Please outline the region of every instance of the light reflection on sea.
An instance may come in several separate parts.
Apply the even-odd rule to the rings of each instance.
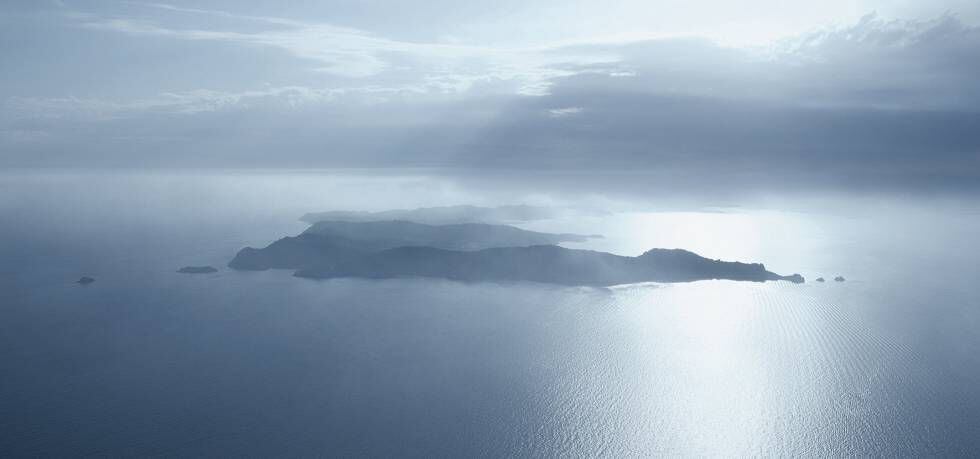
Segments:
[[[3,179],[3,291],[0,312],[0,452],[7,456],[66,455],[227,455],[610,456],[894,456],[967,454],[980,447],[980,320],[975,241],[980,225],[976,209],[877,197],[873,202],[828,202],[786,210],[750,206],[709,211],[639,211],[529,223],[527,228],[604,234],[581,247],[634,255],[652,247],[684,247],[713,258],[765,262],[772,271],[806,275],[807,284],[712,281],[683,284],[637,284],[604,289],[412,279],[382,281],[294,279],[284,272],[237,273],[222,267],[235,250],[302,230],[298,214],[335,207],[408,207],[471,198],[446,185],[413,178],[250,176],[163,176],[91,178],[70,175]],[[212,264],[223,269],[214,275],[190,276],[173,272],[184,264]],[[84,273],[98,280],[86,288],[71,283]],[[812,282],[843,273],[848,282]]]

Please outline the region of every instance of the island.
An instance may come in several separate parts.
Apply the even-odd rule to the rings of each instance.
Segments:
[[[834,278],[834,281],[839,282],[844,282],[845,280],[846,279],[842,276],[839,275]]]
[[[91,277],[86,276],[82,276],[79,280],[75,282],[82,285],[92,284],[91,283],[95,282],[95,279]]]
[[[217,269],[211,266],[185,266],[176,271],[179,273],[192,274],[197,274],[212,273],[217,272]]]
[[[292,269],[297,277],[324,279],[346,277],[381,279],[401,277],[427,277],[466,281],[524,281],[568,285],[603,286],[643,282],[685,282],[716,279],[760,282],[782,280],[797,283],[805,282],[799,274],[784,276],[769,271],[760,263],[713,260],[682,249],[652,249],[634,258],[602,252],[561,247],[555,243],[582,241],[586,236],[570,234],[540,233],[503,225],[475,224],[432,225],[403,221],[371,222],[330,222],[318,222],[297,236],[283,238],[262,249],[247,247],[239,251],[228,267],[238,270]]]
[[[825,279],[823,277],[819,277],[815,279],[817,283],[818,282],[822,282],[821,283],[825,282]]]

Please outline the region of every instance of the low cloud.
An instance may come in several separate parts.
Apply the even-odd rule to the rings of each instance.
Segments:
[[[574,44],[544,48],[510,49],[390,40],[354,29],[227,13],[230,21],[250,21],[250,27],[181,28],[164,22],[92,15],[77,19],[89,30],[175,41],[223,42],[245,47],[261,46],[304,59],[310,70],[338,65],[353,73],[294,85],[258,84],[249,89],[205,89],[159,92],[143,97],[105,96],[11,97],[0,108],[0,130],[10,133],[44,132],[43,136],[8,134],[0,138],[12,153],[0,158],[6,164],[174,165],[228,167],[432,167],[445,169],[551,171],[624,171],[684,187],[755,186],[924,186],[941,183],[980,183],[980,60],[980,30],[948,15],[924,21],[887,21],[871,14],[853,25],[826,28],[764,47],[735,48],[693,38]],[[179,10],[188,16],[226,14],[199,10]]]
[[[298,86],[288,86],[235,92],[200,90],[178,93],[164,93],[150,98],[130,100],[67,97],[63,98],[35,98],[15,97],[8,100],[4,108],[12,116],[31,119],[79,119],[91,121],[107,121],[120,118],[133,118],[152,114],[189,115],[226,110],[243,110],[259,108],[292,108],[343,101],[347,102],[376,103],[385,102],[388,98],[403,94],[425,92],[425,87],[374,87],[370,86],[328,89],[320,89]]]
[[[468,81],[488,78],[519,81],[518,93],[533,95],[546,94],[549,79],[569,75],[571,66],[614,62],[616,57],[597,52],[555,52],[551,47],[499,47],[464,45],[441,42],[414,42],[389,39],[359,29],[329,24],[297,21],[283,18],[241,15],[218,11],[175,7],[149,3],[149,7],[195,15],[216,16],[250,22],[252,27],[202,28],[184,28],[138,18],[82,15],[79,22],[82,27],[131,35],[182,40],[224,42],[243,45],[276,48],[313,63],[314,70],[345,78],[385,77],[407,84],[418,84],[421,79],[444,88],[469,88]]]
[[[548,110],[549,115],[554,118],[563,118],[573,116],[582,113],[583,109],[580,107],[567,107],[563,108],[556,108]]]

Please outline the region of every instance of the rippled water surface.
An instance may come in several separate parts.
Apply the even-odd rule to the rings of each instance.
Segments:
[[[0,298],[0,453],[5,456],[205,455],[298,456],[320,455],[515,456],[842,455],[864,456],[965,455],[980,449],[980,270],[976,262],[980,214],[970,200],[871,196],[851,201],[827,198],[789,207],[765,203],[726,208],[657,209],[655,203],[631,212],[580,215],[524,225],[534,229],[603,234],[607,237],[576,246],[633,255],[652,247],[684,247],[713,258],[765,262],[771,271],[806,275],[807,284],[713,281],[682,284],[647,284],[598,289],[525,284],[462,283],[424,279],[311,281],[277,271],[240,273],[222,267],[240,246],[263,244],[304,228],[296,219],[303,212],[336,208],[383,208],[452,203],[480,199],[444,183],[420,178],[268,174],[170,175],[12,173],[0,178],[2,280]],[[181,275],[176,268],[210,263],[222,269],[209,275]],[[812,279],[845,274],[845,283],[814,283]],[[72,283],[83,274],[98,280],[85,288]]]

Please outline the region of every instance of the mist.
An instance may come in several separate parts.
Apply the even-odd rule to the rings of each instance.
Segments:
[[[980,268],[974,255],[980,251],[980,9],[975,1],[831,1],[811,5],[772,1],[500,1],[324,2],[64,0],[4,2],[0,7],[0,423],[0,456],[415,457],[730,457],[755,456],[914,457],[971,456],[980,448]]]

